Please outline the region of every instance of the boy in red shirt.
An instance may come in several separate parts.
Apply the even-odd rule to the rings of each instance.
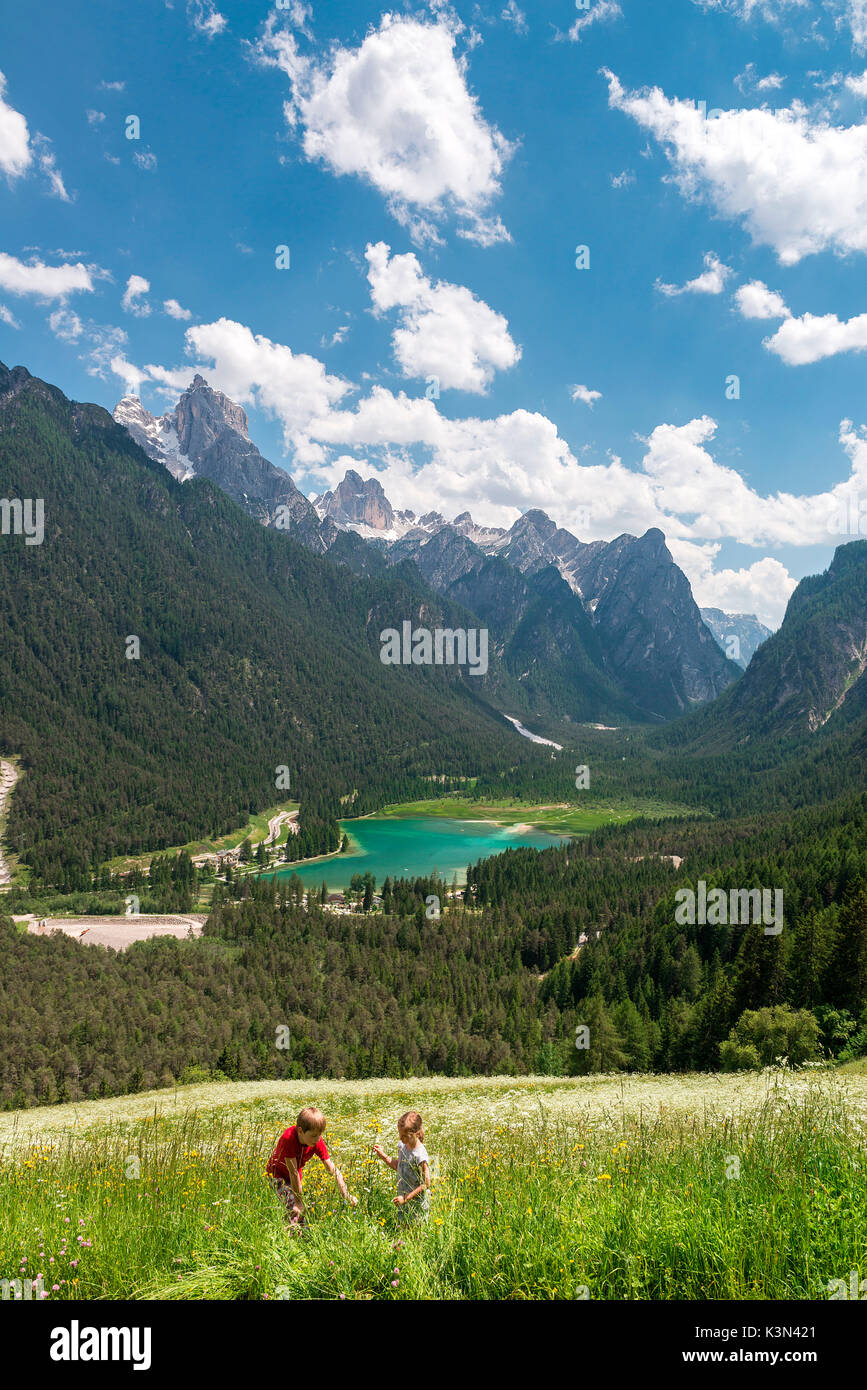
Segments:
[[[344,1200],[355,1206],[359,1200],[349,1194],[344,1178],[331,1158],[322,1137],[327,1124],[324,1114],[315,1107],[308,1106],[301,1110],[294,1125],[286,1129],[280,1138],[267,1166],[270,1181],[285,1204],[287,1217],[292,1225],[303,1225],[304,1217],[301,1177],[303,1167],[314,1155],[320,1159],[329,1173],[334,1177]]]

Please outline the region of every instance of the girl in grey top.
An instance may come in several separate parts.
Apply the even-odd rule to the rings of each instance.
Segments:
[[[373,1145],[373,1151],[383,1162],[396,1171],[398,1192],[394,1200],[400,1218],[407,1220],[426,1219],[430,1209],[430,1163],[428,1154],[423,1143],[424,1133],[422,1119],[417,1111],[408,1111],[398,1121],[399,1146],[396,1160],[387,1156],[379,1144]]]

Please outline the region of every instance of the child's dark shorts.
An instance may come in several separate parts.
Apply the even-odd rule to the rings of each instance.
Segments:
[[[298,1202],[292,1185],[272,1175],[269,1175],[269,1182],[285,1206],[285,1219],[293,1224],[304,1225],[304,1215],[303,1208]]]

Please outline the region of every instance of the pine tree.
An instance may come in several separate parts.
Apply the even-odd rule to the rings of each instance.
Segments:
[[[836,937],[831,977],[833,988],[833,1002],[837,1007],[848,1009],[857,1019],[867,1003],[867,885],[862,881],[850,889],[842,905]]]
[[[586,1001],[582,1010],[580,1021],[588,1030],[588,1048],[576,1049],[576,1062],[575,1069],[579,1074],[619,1070],[626,1067],[628,1059],[623,1047],[623,1040],[613,1023],[604,1001],[600,995],[594,995]]]

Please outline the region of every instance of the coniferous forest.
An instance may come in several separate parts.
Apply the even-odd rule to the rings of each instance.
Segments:
[[[608,804],[653,797],[692,813],[607,826],[556,850],[516,849],[471,866],[460,894],[433,880],[367,882],[352,914],[334,915],[292,881],[221,872],[202,939],[140,941],[122,953],[29,935],[2,919],[0,1104],[7,1108],[135,1090],[197,1077],[342,1076],[712,1069],[867,1053],[867,884],[864,681],[813,727],[803,716],[839,678],[867,604],[867,542],[841,547],[829,572],[799,585],[783,628],[758,651],[748,674],[708,706],[664,727],[630,726],[607,733],[562,723],[563,750],[532,745],[504,726],[497,699],[519,709],[522,696],[495,674],[477,687],[457,673],[381,666],[374,636],[398,611],[457,621],[460,612],[432,594],[409,562],[388,571],[312,553],[291,536],[258,525],[207,480],[179,485],[98,408],[73,405],[51,386],[7,372],[0,455],[7,492],[46,496],[46,545],[4,545],[0,577],[2,750],[21,761],[5,834],[29,880],[4,900],[8,912],[34,895],[70,911],[120,911],[125,892],[140,894],[143,911],[191,911],[205,872],[167,847],[232,829],[274,798],[275,771],[289,769],[302,820],[284,855],[296,860],[338,848],[338,819],[440,791],[494,798],[575,805],[574,761],[592,763],[594,794]],[[785,899],[785,930],[769,937],[757,925],[677,925],[675,893],[700,881],[725,890],[773,886]],[[108,869],[109,859],[155,851],[148,871]],[[277,1029],[288,1030],[291,1046],[275,1047]],[[425,909],[433,893],[443,910],[432,918]],[[590,1047],[574,1045],[586,1026]]]
[[[3,1059],[0,1065],[0,1103],[7,1108],[135,1090],[210,1076],[230,1078],[580,1072],[584,1070],[679,1071],[760,1065],[784,1055],[803,1060],[867,1054],[867,796],[861,791],[824,808],[728,821],[645,824],[599,831],[560,850],[514,850],[471,867],[466,889],[454,900],[436,879],[382,884],[382,910],[338,917],[301,903],[300,889],[266,878],[240,881],[217,892],[216,904],[200,941],[140,941],[121,954],[83,946],[65,937],[33,938],[3,923]],[[720,888],[772,882],[785,890],[785,931],[766,937],[759,926],[677,926],[674,891],[701,876]],[[425,903],[434,892],[444,904],[440,918],[428,918]],[[589,1027],[591,1047],[575,1049],[575,1029]],[[275,1047],[279,1028],[289,1028],[290,1047]],[[660,856],[683,856],[679,870]]]

